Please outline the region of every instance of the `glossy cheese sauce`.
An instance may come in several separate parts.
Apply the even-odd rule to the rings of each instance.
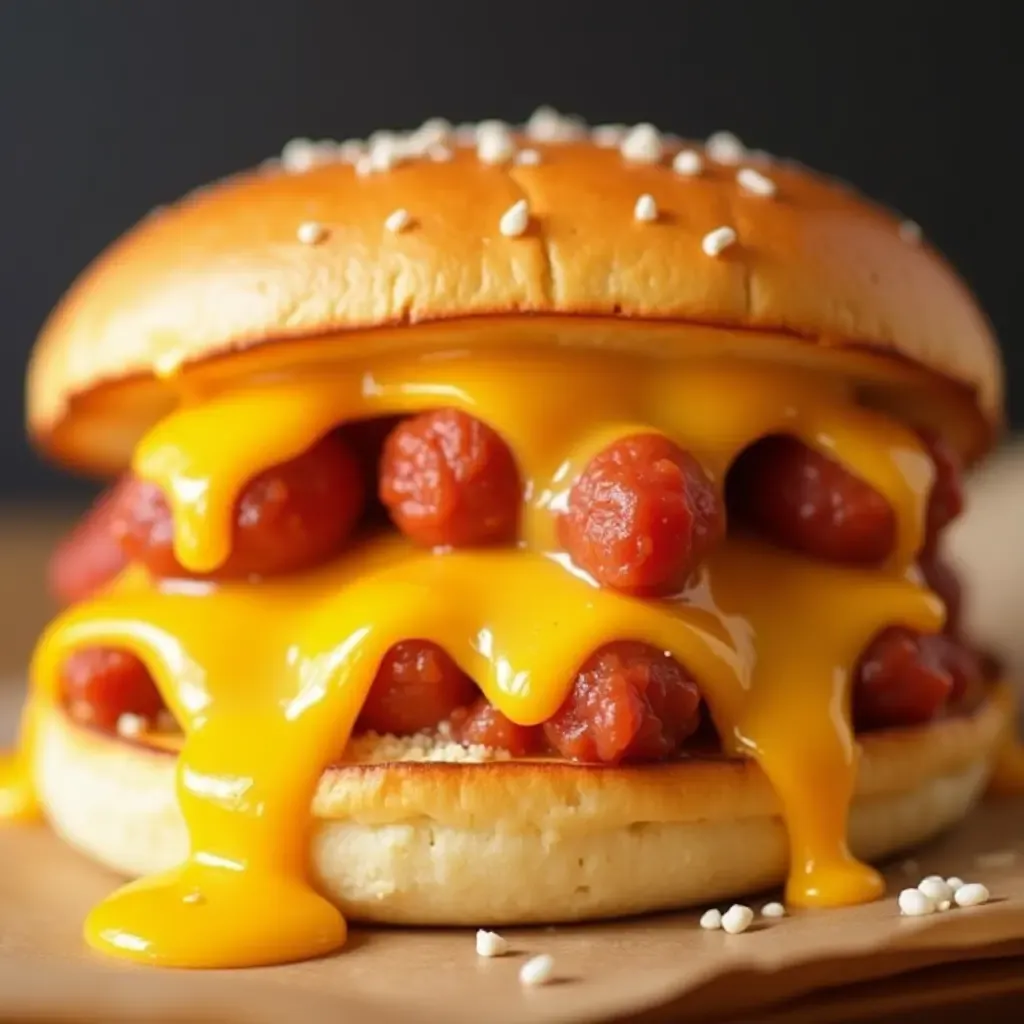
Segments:
[[[345,942],[343,918],[309,885],[310,804],[321,770],[343,750],[384,652],[401,639],[428,639],[444,647],[502,712],[518,724],[540,723],[560,707],[578,666],[602,644],[626,638],[645,641],[674,654],[698,680],[727,752],[755,758],[776,790],[791,844],[787,900],[798,906],[830,906],[869,901],[882,893],[881,876],[849,854],[845,832],[858,759],[848,711],[850,670],[873,634],[894,623],[929,633],[942,628],[943,605],[920,584],[912,564],[921,542],[932,465],[909,429],[853,404],[846,383],[807,371],[745,362],[647,362],[603,355],[537,355],[509,352],[443,360],[389,359],[370,370],[333,368],[192,395],[138,445],[134,470],[163,487],[175,511],[175,554],[192,571],[214,570],[230,552],[233,501],[250,477],[303,451],[332,427],[356,419],[455,405],[487,421],[506,438],[525,481],[523,543],[516,549],[429,554],[392,535],[365,539],[327,565],[292,577],[226,585],[152,582],[141,569],[130,569],[100,595],[61,614],[42,638],[33,663],[34,696],[25,720],[21,773],[31,760],[32,709],[55,700],[60,662],[76,647],[104,644],[127,648],[145,662],[186,734],[178,771],[178,794],[190,837],[191,856],[177,870],[123,887],[91,913],[86,928],[89,943],[112,954],[169,965],[224,967],[275,963],[326,953]],[[879,570],[840,569],[732,536],[710,557],[686,591],[669,600],[644,601],[601,590],[567,564],[554,545],[554,516],[589,456],[617,437],[649,429],[667,434],[700,459],[719,488],[737,453],[763,435],[786,432],[840,461],[886,496],[898,519],[898,545],[889,565]],[[0,814],[20,813],[31,807],[30,790],[11,768],[0,788]]]

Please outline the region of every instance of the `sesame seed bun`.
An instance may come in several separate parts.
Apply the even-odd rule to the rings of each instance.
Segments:
[[[311,346],[320,356],[365,358],[387,347],[482,346],[497,323],[516,345],[598,346],[681,356],[697,336],[703,345],[773,354],[778,347],[801,351],[800,358],[836,360],[841,352],[875,352],[886,368],[903,362],[955,387],[925,404],[943,406],[942,422],[972,457],[989,446],[1001,425],[1002,379],[997,348],[988,322],[955,272],[905,223],[844,187],[790,163],[716,144],[698,148],[697,160],[675,160],[685,145],[644,129],[621,137],[608,130],[537,131],[525,137],[485,123],[473,146],[436,134],[411,146],[383,138],[367,151],[341,147],[333,159],[295,157],[212,185],[144,219],[80,277],[42,330],[28,380],[28,420],[34,437],[49,453],[86,469],[106,472],[122,468],[139,433],[175,401],[169,377],[247,350],[264,349],[287,361]],[[444,331],[411,330],[430,323],[446,325]]]
[[[325,772],[314,800],[313,870],[323,891],[355,920],[427,925],[493,925],[584,920],[681,907],[742,895],[781,883],[786,872],[786,834],[772,789],[754,762],[720,760],[625,768],[594,768],[558,762],[500,761],[476,764],[432,763],[351,764]],[[54,708],[43,714],[34,770],[43,805],[57,832],[84,853],[127,876],[144,875],[175,866],[187,852],[187,836],[176,802],[174,753],[82,728]],[[928,838],[961,819],[982,793],[1008,720],[1005,701],[991,699],[971,716],[866,736],[850,824],[851,847],[859,856],[876,861]]]

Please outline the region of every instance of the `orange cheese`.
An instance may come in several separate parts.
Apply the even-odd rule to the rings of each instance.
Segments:
[[[799,905],[838,905],[870,900],[881,893],[881,878],[847,852],[845,827],[858,756],[848,716],[848,680],[857,656],[877,631],[896,622],[924,632],[942,628],[942,603],[921,586],[912,565],[921,541],[932,467],[912,432],[888,418],[855,405],[848,383],[813,371],[736,360],[653,362],[616,356],[492,352],[442,360],[390,357],[372,368],[344,366],[299,371],[191,394],[137,446],[134,470],[164,488],[175,514],[175,554],[192,571],[214,570],[230,552],[233,502],[247,479],[301,452],[326,431],[348,420],[456,405],[489,422],[510,443],[524,479],[523,538],[518,549],[438,553],[418,552],[398,537],[369,538],[324,567],[287,578],[226,585],[152,582],[141,569],[130,569],[103,593],[61,615],[44,634],[33,663],[34,702],[54,700],[60,662],[75,647],[100,643],[129,648],[145,662],[187,735],[179,763],[179,797],[191,840],[190,859],[171,874],[130,884],[94,910],[86,924],[89,943],[110,953],[168,965],[223,967],[280,962],[327,952],[345,941],[340,914],[309,887],[307,874],[310,801],[320,772],[343,749],[383,653],[400,639],[428,639],[444,647],[506,716],[525,725],[542,722],[563,702],[576,668],[597,646],[619,639],[640,639],[672,653],[697,677],[727,751],[757,759],[778,793],[789,833],[792,862],[786,898]],[[554,519],[578,470],[608,440],[641,430],[663,431],[699,457],[719,489],[736,454],[760,436],[785,431],[839,460],[889,498],[898,520],[898,545],[889,566],[871,571],[836,568],[732,536],[711,556],[685,592],[667,601],[642,601],[601,590],[569,567],[554,545]]]

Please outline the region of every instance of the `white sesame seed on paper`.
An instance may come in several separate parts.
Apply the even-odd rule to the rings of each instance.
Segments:
[[[500,233],[506,237],[518,237],[525,233],[529,225],[530,213],[528,204],[525,199],[521,199],[512,205],[502,216],[499,222]]]
[[[519,980],[523,986],[532,987],[543,985],[552,980],[554,973],[554,960],[549,954],[541,954],[531,958],[524,963],[519,973]]]
[[[754,168],[744,167],[737,172],[736,179],[741,189],[755,195],[767,197],[774,196],[778,190],[775,182]]]
[[[988,902],[990,898],[990,893],[986,886],[980,883],[967,883],[957,889],[954,898],[958,907],[967,908],[978,906]]]
[[[408,211],[402,207],[393,211],[385,220],[385,226],[388,231],[392,233],[400,233],[412,224],[412,218]]]
[[[701,242],[704,253],[709,256],[717,256],[736,243],[737,239],[737,233],[733,228],[726,226],[720,226],[705,235]]]
[[[690,177],[700,175],[703,169],[703,159],[699,153],[691,149],[684,149],[675,155],[672,164],[673,169],[678,175]]]
[[[954,892],[965,884],[961,878],[957,876],[952,876],[946,879],[946,883],[953,892]]]
[[[496,932],[481,929],[476,932],[476,952],[480,956],[489,958],[503,956],[509,951],[510,945],[506,939]]]
[[[936,906],[933,900],[916,888],[903,889],[898,898],[898,905],[902,915],[913,917],[930,915],[935,912]]]
[[[327,235],[327,229],[320,223],[313,221],[308,221],[300,224],[297,230],[297,237],[300,242],[307,245],[315,245],[324,240]]]
[[[732,935],[743,933],[749,928],[754,918],[754,912],[750,907],[736,904],[730,907],[722,916],[722,929]]]
[[[620,144],[620,153],[628,162],[643,163],[657,163],[661,159],[663,152],[663,143],[659,132],[654,126],[648,123],[643,123],[635,126],[627,132]]]
[[[652,222],[657,220],[659,215],[658,207],[654,198],[649,194],[643,194],[637,199],[634,209],[634,217],[637,221],[644,222]]]
[[[940,903],[950,900],[953,895],[953,891],[945,880],[939,877],[930,877],[922,880],[917,887],[919,891],[923,893],[935,902]]]
[[[786,914],[786,910],[783,904],[778,902],[769,902],[762,907],[761,912],[762,916],[768,918],[783,918]]]
[[[716,908],[711,908],[704,912],[699,920],[700,927],[705,930],[717,930],[722,928],[722,913]]]

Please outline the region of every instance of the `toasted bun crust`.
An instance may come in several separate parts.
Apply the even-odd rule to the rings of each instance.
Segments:
[[[786,868],[786,839],[776,800],[762,772],[751,762],[710,761],[632,768],[596,769],[555,762],[504,762],[471,765],[434,763],[347,766],[326,771],[314,801],[313,867],[322,888],[352,919],[415,925],[492,925],[583,920],[682,907],[757,891],[782,882]],[[187,839],[174,794],[175,758],[169,754],[76,727],[59,711],[49,711],[42,722],[35,768],[44,808],[56,829],[73,845],[121,874],[140,875],[172,867],[186,855]],[[962,818],[982,792],[1008,720],[1003,702],[990,701],[972,716],[925,727],[866,736],[850,830],[852,849],[873,861],[922,841]]]
[[[437,333],[412,334],[410,323],[533,315],[517,324],[515,344],[566,344],[547,318],[592,317],[619,336],[612,343],[630,349],[639,320],[676,327],[655,339],[663,353],[685,348],[687,324],[782,335],[791,345],[878,350],[964,385],[988,442],[1001,421],[1002,383],[998,352],[989,324],[960,279],[934,250],[909,236],[897,218],[835,182],[762,154],[723,164],[707,157],[702,174],[685,176],[672,169],[672,158],[684,144],[666,141],[660,160],[644,164],[585,138],[548,142],[516,136],[540,154],[537,165],[485,163],[473,145],[456,145],[448,162],[412,155],[391,168],[364,174],[339,158],[298,172],[272,166],[224,180],[148,217],[106,252],[78,280],[42,330],[28,380],[28,423],[38,442],[56,455],[99,469],[111,461],[111,431],[136,431],[173,399],[166,377],[219,356],[287,339],[329,337],[341,353],[366,357],[381,329],[402,328],[401,344],[415,348],[445,344]],[[531,217],[524,235],[509,238],[499,229],[504,213],[526,199]],[[753,194],[736,183],[740,168],[757,168],[777,186],[775,196]],[[81,414],[80,400],[99,388],[114,393],[102,423]],[[735,229],[739,241],[716,257],[705,253],[701,240],[722,225]],[[636,200],[648,193],[660,211],[655,222],[636,219]],[[299,226],[316,222],[327,232],[315,245],[299,240]],[[399,208],[408,212],[409,224],[396,233],[384,223]],[[598,344],[583,330],[569,340],[576,345]],[[471,331],[458,344],[474,343]]]

